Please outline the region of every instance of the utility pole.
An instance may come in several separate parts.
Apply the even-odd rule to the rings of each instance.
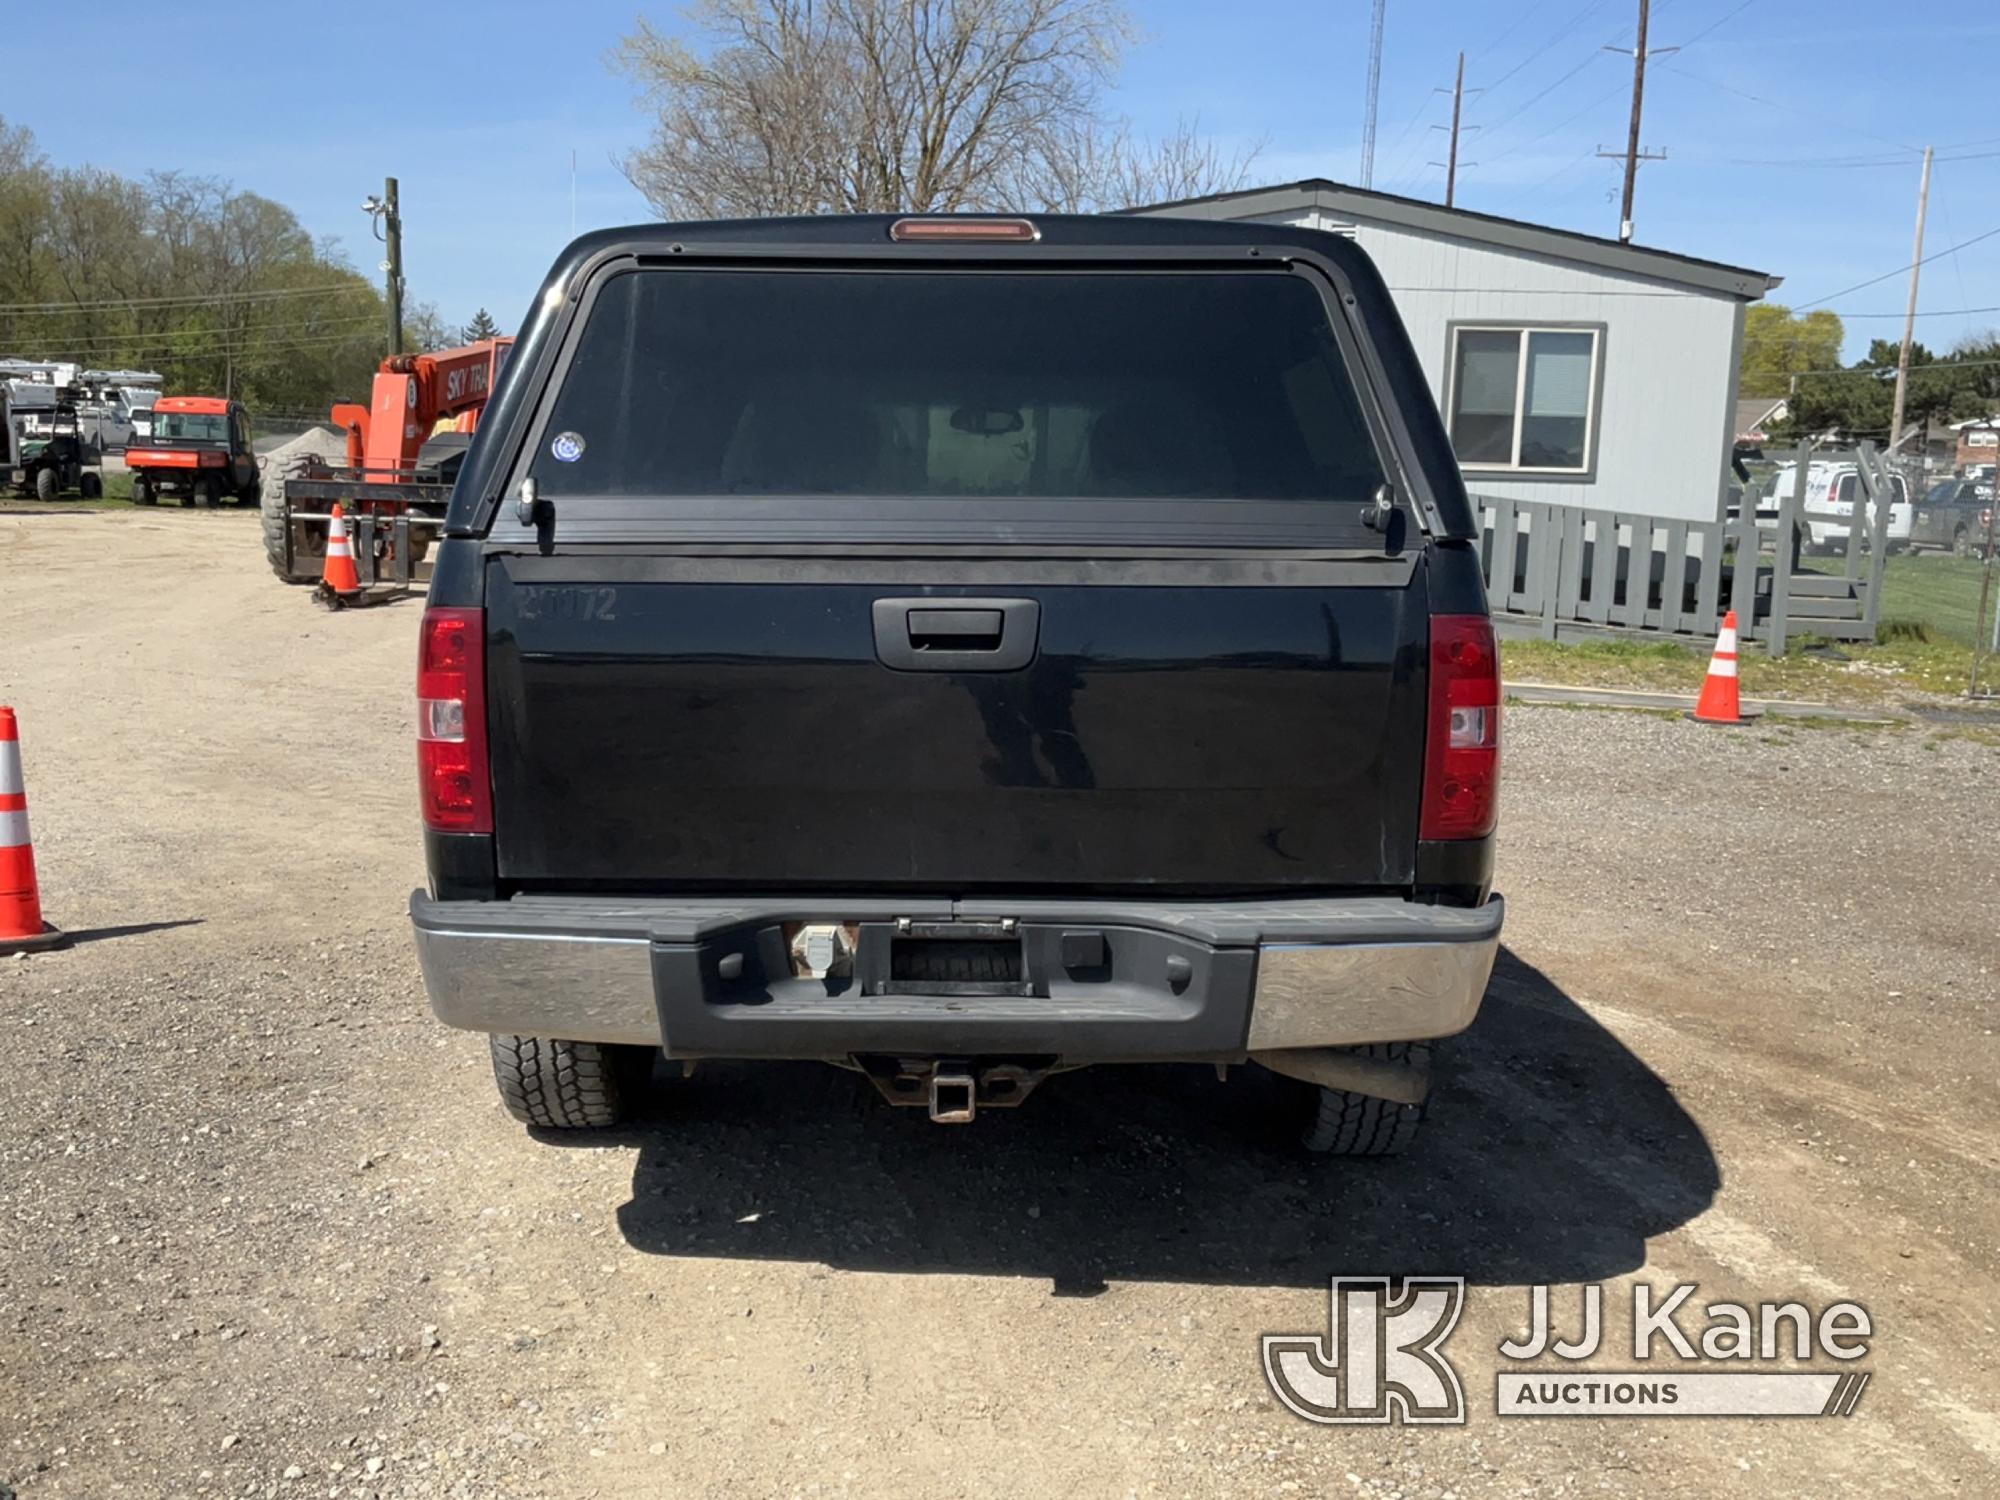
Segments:
[[[1641,160],[1664,160],[1666,152],[1644,153],[1640,145],[1645,69],[1648,56],[1649,0],[1639,0],[1636,41],[1632,53],[1634,60],[1634,76],[1627,148],[1622,152],[1608,152],[1600,148],[1597,155],[1609,158],[1622,157],[1625,164],[1619,236],[1620,242],[1630,242],[1634,232],[1634,205],[1637,169]],[[1675,48],[1659,49],[1662,55],[1679,50]],[[1606,47],[1606,51],[1620,51],[1624,49]]]
[[[1360,186],[1365,189],[1372,187],[1385,16],[1387,0],[1375,0],[1373,10],[1363,138],[1360,169]]]
[[[1629,243],[1633,235],[1634,202],[1640,145],[1644,80],[1648,35],[1650,0],[1639,0],[1637,31],[1634,53],[1634,77],[1621,210],[1620,239]]]
[[[1432,162],[1428,165],[1441,167],[1447,172],[1444,205],[1450,207],[1454,205],[1456,176],[1460,165],[1473,166],[1477,163],[1461,163],[1459,152],[1462,131],[1476,130],[1480,127],[1462,125],[1462,110],[1465,91],[1464,83],[1465,55],[1462,50],[1458,55],[1455,82],[1452,90],[1452,107],[1447,158],[1445,163]],[[1448,127],[1432,125],[1431,130],[1440,130]],[[1440,88],[1433,92],[1445,92]],[[1474,93],[1483,92],[1475,88]]]
[[[392,356],[402,353],[402,298],[404,285],[401,248],[401,229],[398,198],[398,179],[389,176],[385,181],[382,214],[386,255],[383,268],[385,272],[388,312],[388,353]]]
[[[1453,102],[1448,161],[1445,203],[1447,207],[1453,206],[1455,195],[1455,182],[1458,163],[1464,76],[1465,54],[1460,50],[1457,59],[1457,68],[1453,93]]]
[[[1906,316],[1894,391],[1888,453],[1894,458],[1901,443],[1915,318],[1917,310],[1929,186],[1931,173],[1933,150],[1928,145],[1925,149],[1920,187]]]

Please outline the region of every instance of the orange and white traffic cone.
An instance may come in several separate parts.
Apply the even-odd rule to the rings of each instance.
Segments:
[[[62,941],[63,934],[43,921],[28,818],[16,718],[14,709],[0,704],[0,956],[53,947]]]
[[[332,508],[326,545],[321,588],[323,594],[336,603],[360,594],[360,581],[342,506],[337,501]]]
[[[1701,722],[1740,726],[1747,721],[1740,710],[1737,614],[1732,610],[1726,613],[1720,629],[1707,676],[1691,717]]]

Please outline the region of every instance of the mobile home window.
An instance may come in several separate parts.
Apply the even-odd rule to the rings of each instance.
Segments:
[[[1589,471],[1594,446],[1601,331],[1597,329],[1476,326],[1461,326],[1453,329],[1449,402],[1452,442],[1460,464],[1466,468],[1578,474]]]

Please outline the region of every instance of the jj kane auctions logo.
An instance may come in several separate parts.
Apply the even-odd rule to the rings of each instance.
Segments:
[[[1836,1302],[1817,1312],[1799,1302],[1709,1303],[1695,1324],[1694,1284],[1679,1284],[1660,1297],[1646,1283],[1633,1284],[1629,1309],[1629,1350],[1638,1370],[1577,1370],[1564,1364],[1503,1368],[1497,1379],[1496,1410],[1501,1416],[1636,1415],[1726,1416],[1741,1415],[1851,1416],[1871,1376],[1866,1370],[1814,1371],[1775,1367],[1779,1360],[1807,1362],[1819,1355],[1847,1363],[1865,1357],[1874,1328],[1867,1310],[1854,1302]],[[1313,1423],[1465,1423],[1466,1404],[1460,1376],[1443,1350],[1465,1306],[1463,1277],[1334,1277],[1325,1334],[1267,1334],[1262,1339],[1262,1368],[1274,1394],[1291,1412]],[[1531,1288],[1528,1335],[1499,1344],[1501,1358],[1518,1366],[1550,1357],[1573,1364],[1606,1350],[1605,1288],[1592,1283],[1581,1288],[1575,1337],[1561,1337],[1553,1322],[1549,1286]],[[1697,1360],[1742,1362],[1738,1369],[1685,1369]]]

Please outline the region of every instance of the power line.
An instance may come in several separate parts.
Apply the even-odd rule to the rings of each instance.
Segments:
[[[77,362],[115,357],[155,360],[179,357],[204,357],[228,355],[263,349],[292,349],[369,340],[370,327],[358,326],[344,331],[292,335],[286,334],[251,339],[189,342],[178,340],[141,339],[93,350],[78,345],[56,344],[54,353],[75,357]],[[371,316],[363,322],[372,326],[377,320]]]
[[[1533,4],[1516,10],[1513,20],[1503,29],[1501,33],[1473,54],[1473,60],[1477,61],[1489,54],[1503,43],[1517,30],[1543,8],[1549,0],[1534,0]]]
[[[372,296],[374,289],[363,282],[346,282],[321,286],[236,293],[185,294],[169,296],[33,303],[0,304],[0,314],[63,313],[120,308],[151,308],[181,305],[201,305],[271,300],[343,292],[368,291]]]
[[[1595,62],[1599,61],[1603,55],[1600,49],[1589,54],[1578,64],[1525,102],[1492,127],[1496,130],[1501,129],[1519,117],[1541,100]]]
[[[1406,174],[1409,155],[1395,156],[1435,100],[1435,91],[1425,92],[1418,109],[1384,154],[1385,157],[1396,156],[1397,166],[1392,169],[1393,175],[1385,177],[1383,191],[1387,191],[1390,185],[1401,182]]]
[[[2000,312],[2000,305],[1938,310],[1919,310],[1915,315],[1919,317],[1937,317],[1966,316]],[[1899,318],[1905,316],[1904,310],[1894,312],[1844,313],[1837,314],[1843,321],[1851,319],[1868,319]]]
[[[1830,119],[1824,110],[1809,111],[1783,101],[1765,97],[1692,71],[1676,64],[1662,63],[1663,69],[1748,101],[1811,119],[1821,128],[1830,127],[1890,146],[1911,156],[1920,155],[1920,149],[1846,124],[1836,117]]]
[[[1529,110],[1542,99],[1588,67],[1592,63],[1600,59],[1605,49],[1601,47],[1588,55],[1573,68],[1535,95],[1530,98],[1491,128],[1495,130],[1503,129],[1513,121]],[[1547,131],[1530,141],[1507,147],[1504,151],[1494,153],[1493,159],[1497,159],[1524,145],[1531,144],[1545,138],[1554,131]],[[1611,92],[1622,91],[1625,85],[1621,82],[1618,89]],[[1662,11],[1671,0],[1663,0]],[[1601,7],[1592,6],[1586,15]],[[1608,94],[1600,98],[1599,103],[1611,96]],[[1572,116],[1572,121],[1587,110]],[[1618,36],[1624,36],[1622,30]]]
[[[1489,97],[1529,65],[1552,50],[1604,6],[1605,0],[1595,0],[1573,16],[1543,45],[1523,58],[1484,91]],[[1500,131],[1530,110],[1544,98],[1589,66],[1601,53],[1601,49],[1588,55],[1572,69],[1526,100],[1489,128]],[[1546,139],[1608,99],[1607,94],[1568,117],[1561,123],[1531,138],[1517,142],[1487,157],[1489,163]],[[1661,0],[1660,8],[1663,12],[1674,0]],[[1571,169],[1574,163],[1554,175]]]
[[[378,315],[370,313],[343,316],[294,325],[253,325],[235,329],[219,328],[196,328],[135,331],[127,334],[93,334],[83,338],[65,339],[58,335],[48,336],[50,342],[67,349],[88,349],[181,346],[189,342],[229,342],[250,336],[283,335],[294,330],[302,335],[378,322]]]
[[[1578,27],[1605,4],[1608,0],[1594,0],[1563,24],[1542,46],[1525,56],[1492,84],[1488,86],[1489,93],[1498,90],[1530,64],[1547,54],[1563,41],[1570,38]]]
[[[1735,8],[1684,42],[1679,45],[1684,50],[1692,47],[1755,4],[1757,0],[1744,0]]]
[[[1816,169],[1851,169],[1906,168],[1911,165],[1910,157],[1870,158],[1863,157],[1831,158],[1719,158],[1727,164]],[[2000,150],[1934,157],[1936,163],[1982,160],[2000,157]]]
[[[1579,165],[1591,159],[1595,154],[1595,147],[1585,149],[1580,155],[1563,167],[1552,173],[1528,190],[1531,193],[1539,192],[1572,171]]]
[[[1537,136],[1491,154],[1488,158],[1489,162],[1501,159],[1515,151],[1535,145],[1566,127],[1625,91],[1629,85],[1621,80],[1603,94],[1556,125],[1549,128]],[[1585,157],[1595,154],[1593,149],[1585,153]]]
[[[2000,136],[1950,143],[1935,149],[1942,151],[1947,151],[1964,149],[1968,147],[2000,144]]]
[[[1601,47],[1588,55],[1577,66],[1522,104],[1492,128],[1500,130],[1531,108],[1541,99],[1575,76],[1599,57],[1605,48]],[[1545,53],[1603,6],[1604,0],[1599,0],[1568,21],[1560,34],[1540,50],[1488,88],[1489,94],[1520,70],[1525,63]],[[1609,47],[1616,48],[1618,39],[1622,39],[1624,32],[1622,28]],[[1663,12],[1674,0],[1661,0],[1660,8]]]
[[[1953,253],[1953,263],[1955,276],[1962,297],[1966,296],[1962,264],[1956,253]],[[1947,235],[1956,237],[1946,203],[1941,200],[1939,204],[1939,210]]]
[[[1913,268],[1912,264],[1907,264],[1888,272],[1830,295],[1795,305],[1794,310],[1799,311],[1837,300],[1855,291],[1861,290],[1902,275]],[[2000,235],[2000,226],[1925,257],[1914,265],[1925,264],[1983,241]]]
[[[164,348],[147,352],[142,356],[149,359],[230,357],[263,350],[284,351],[368,342],[379,349],[379,340],[371,340],[369,330],[358,329],[350,332],[305,338],[284,338],[250,341],[233,345],[186,349]]]
[[[1777,372],[1787,377],[1818,377],[1842,375],[1862,375],[1893,374],[1896,368],[1894,364],[1860,365],[1842,368],[1838,367],[1816,370]],[[1932,364],[1914,367],[1917,373],[1994,367],[2000,365],[2000,358],[1995,359],[1934,361]]]
[[[1421,154],[1416,149],[1398,154],[1404,143],[1438,97],[1438,90],[1430,90],[1418,104],[1408,123],[1397,135],[1387,152],[1396,159],[1396,165],[1384,180],[1383,191],[1408,186],[1412,190],[1430,176],[1431,164],[1420,159]],[[1534,0],[1534,4],[1519,12],[1503,31],[1471,57],[1474,62],[1490,53],[1540,9],[1548,4],[1548,0]],[[1523,58],[1499,77],[1502,84],[1521,70],[1530,62],[1560,42],[1568,26],[1542,45],[1541,49]],[[1591,10],[1597,10],[1606,4],[1606,0],[1595,0],[1579,16],[1588,16]],[[1494,84],[1481,92],[1490,92],[1501,84]],[[1579,18],[1573,18],[1571,25]]]

